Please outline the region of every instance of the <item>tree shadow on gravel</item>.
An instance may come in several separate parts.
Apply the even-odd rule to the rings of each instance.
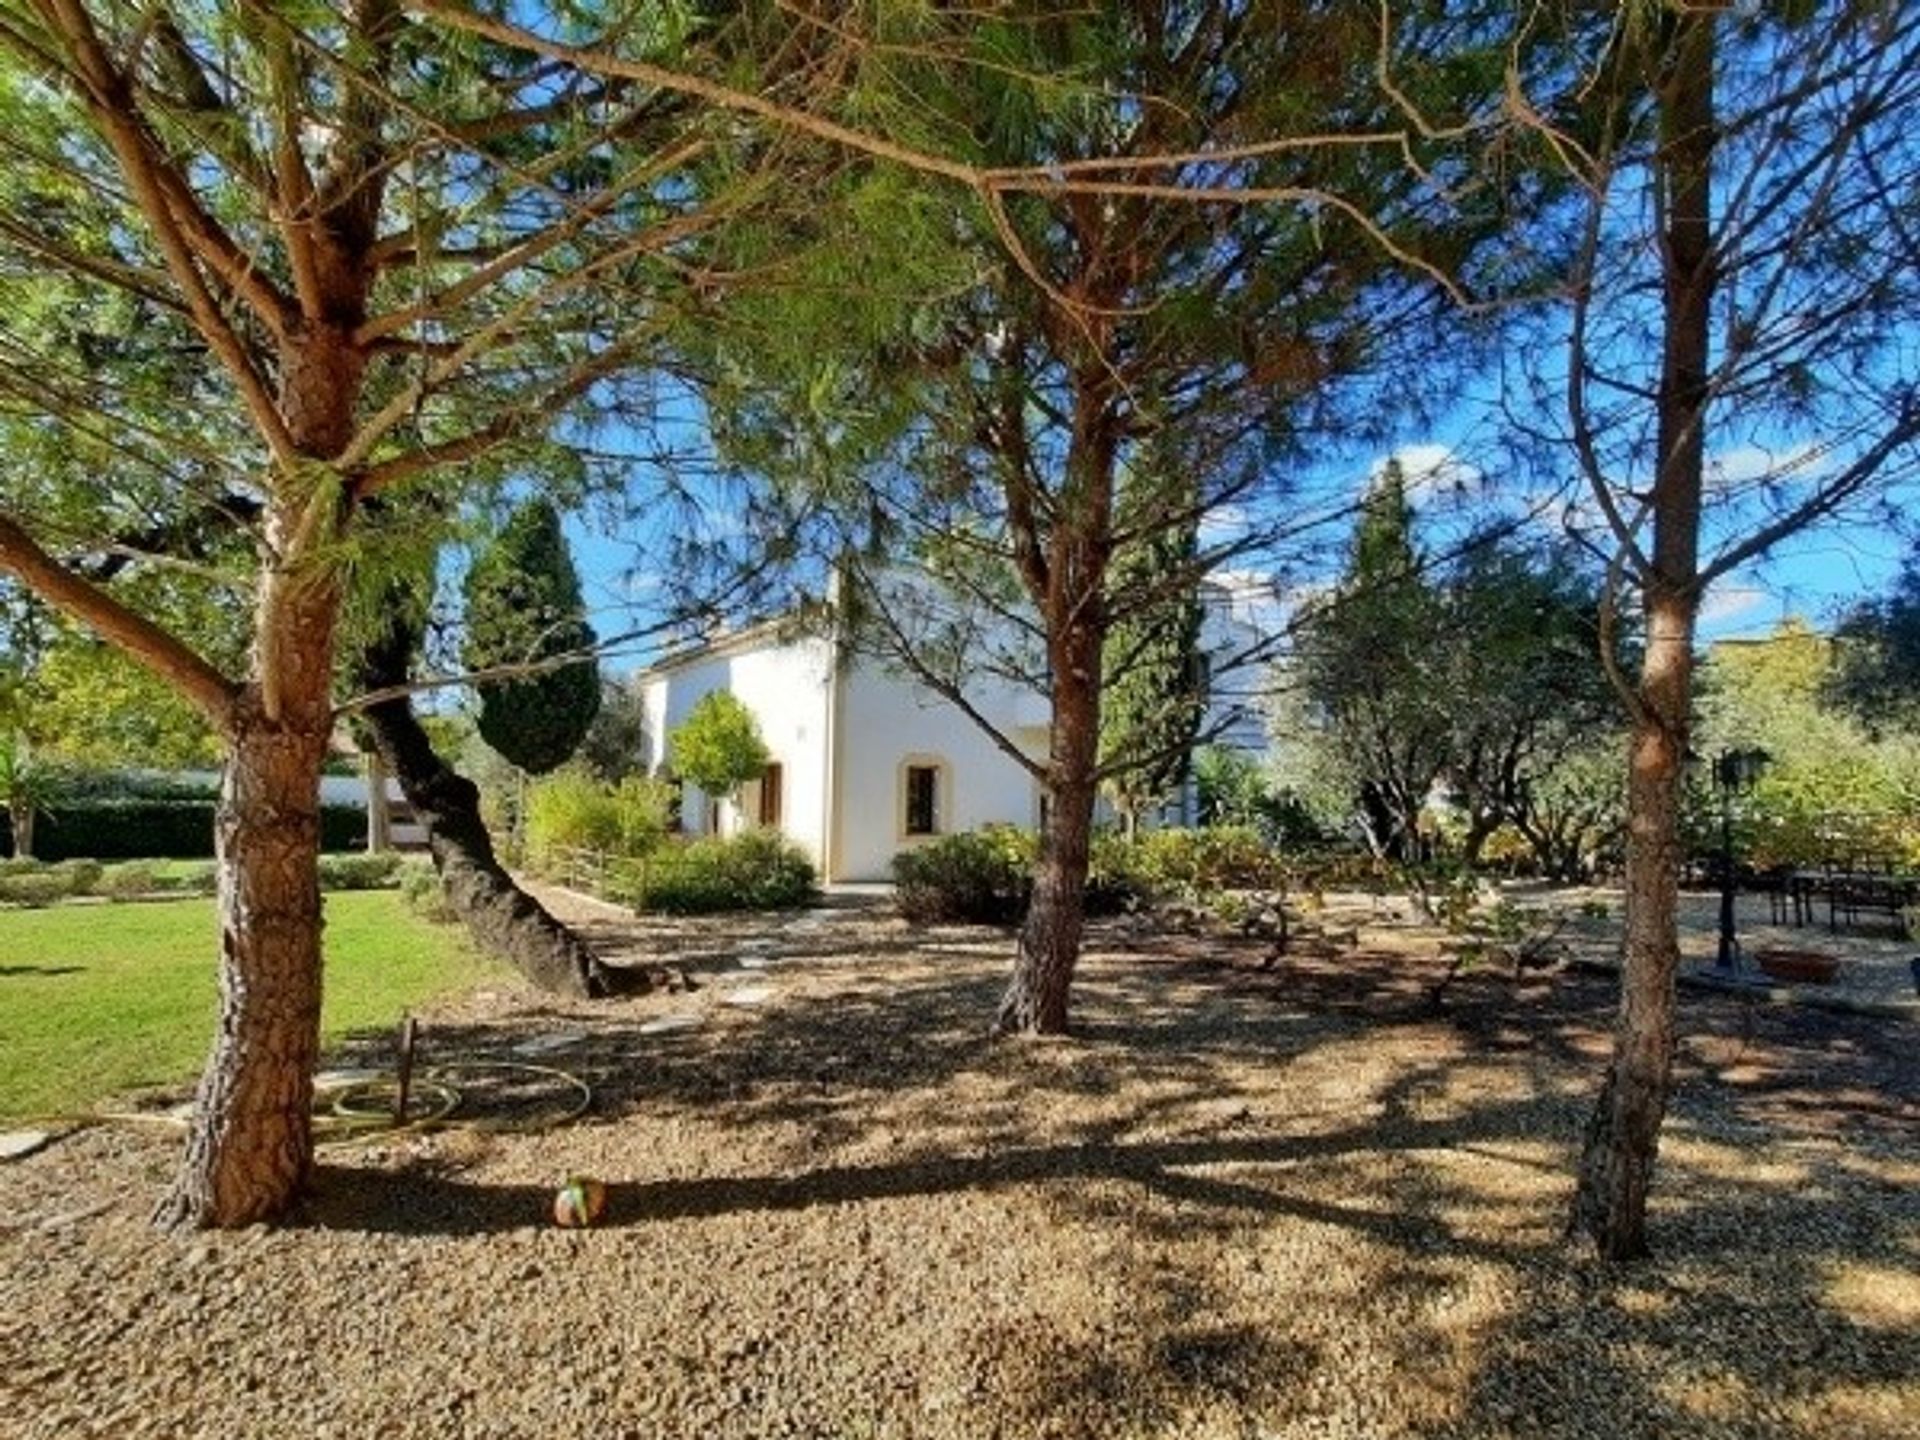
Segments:
[[[1423,1206],[1386,1213],[1288,1193],[1286,1187],[1190,1172],[1207,1166],[1286,1166],[1390,1147],[1435,1148],[1505,1135],[1538,1124],[1529,1107],[1489,1107],[1461,1122],[1383,1132],[1374,1126],[1298,1138],[1250,1136],[1114,1145],[1078,1143],[867,1165],[831,1166],[794,1174],[719,1176],[610,1184],[604,1230],[743,1213],[767,1213],[1007,1187],[1125,1181],[1193,1210],[1309,1219],[1419,1251],[1441,1248],[1500,1261],[1516,1257],[1514,1248],[1461,1235]],[[476,1183],[428,1166],[390,1170],[327,1166],[320,1169],[306,1219],[321,1227],[409,1234],[480,1235],[545,1223],[554,1192],[546,1187]]]
[[[773,948],[735,939],[733,952],[771,963],[712,981],[698,997],[663,995],[586,1006],[531,997],[505,1015],[427,1024],[420,1063],[475,1062],[561,1069],[593,1087],[587,1126],[614,1125],[634,1114],[785,1128],[800,1137],[789,1163],[757,1175],[634,1183],[618,1188],[614,1214],[623,1223],[1105,1176],[1188,1197],[1199,1209],[1294,1206],[1282,1192],[1189,1173],[1194,1166],[1277,1165],[1348,1151],[1487,1145],[1516,1138],[1571,1144],[1605,1051],[1614,986],[1572,973],[1512,982],[1489,973],[1462,978],[1437,1014],[1427,1000],[1434,967],[1394,954],[1328,952],[1261,969],[1259,947],[1183,940],[1121,952],[1096,928],[1077,993],[1080,1032],[1057,1042],[992,1041],[984,1028],[1005,977],[992,957],[998,932],[895,933],[899,948],[876,952],[870,928],[845,935],[805,923],[775,931]],[[1773,1121],[1894,1127],[1914,1116],[1912,1060],[1881,1025],[1713,1000],[1691,1004],[1679,1068],[1678,1111],[1700,1090],[1752,1102]],[[315,1210],[321,1223],[385,1230],[479,1232],[537,1222],[545,1201],[442,1174],[351,1170],[365,1198]],[[1318,1053],[1350,1045],[1395,1047],[1407,1063],[1375,1092],[1311,1106],[1282,1087],[1296,1071],[1314,1075]],[[1430,1117],[1462,1066],[1494,1066],[1523,1096]],[[388,1063],[393,1038],[378,1032],[351,1037],[333,1058],[349,1065]],[[1333,1209],[1317,1218],[1365,1229],[1400,1223]],[[760,1005],[729,1007],[726,998],[759,987],[772,992]],[[1406,1220],[1426,1240],[1437,1208]],[[697,1020],[694,1029],[659,1029],[675,1017]],[[1077,1106],[1045,1127],[1053,1103]],[[572,1093],[555,1077],[555,1104]]]
[[[1506,1319],[1487,1338],[1459,1414],[1444,1435],[1588,1436],[1602,1414],[1609,1434],[1621,1437],[1846,1435],[1851,1440],[1892,1440],[1912,1434],[1916,1384],[1912,1244],[1920,1228],[1920,1193],[1823,1157],[1764,1180],[1739,1174],[1744,1147],[1729,1143],[1727,1160],[1712,1166],[1665,1158],[1654,1219],[1655,1258],[1637,1265],[1607,1268],[1580,1255],[1570,1264],[1533,1263],[1520,1270]]]

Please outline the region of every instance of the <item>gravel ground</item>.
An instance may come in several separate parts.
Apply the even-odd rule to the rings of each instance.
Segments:
[[[1060,1042],[990,1043],[982,1033],[1007,962],[1004,936],[960,929],[911,934],[872,910],[829,911],[754,923],[642,922],[569,901],[609,951],[682,964],[701,988],[590,1007],[496,986],[424,1015],[424,1064],[481,1059],[560,1066],[591,1081],[595,1103],[578,1123],[530,1134],[466,1124],[328,1152],[305,1217],[289,1228],[171,1239],[144,1225],[179,1143],[163,1127],[94,1127],[0,1170],[0,1437],[821,1437],[1720,1436],[1908,1437],[1920,1412],[1920,1078],[1913,1025],[1691,993],[1654,1217],[1660,1264],[1608,1273],[1560,1240],[1572,1149],[1605,1049],[1612,987],[1578,972],[1464,976],[1431,1012],[1432,938],[1354,918],[1356,934],[1260,970],[1264,948],[1106,926],[1095,933],[1077,991],[1081,1033]],[[565,1083],[520,1071],[456,1076],[485,1118],[536,1116],[565,1102]],[[576,1170],[611,1183],[608,1225],[569,1233],[542,1223],[552,1186]],[[337,1058],[378,1064],[387,1039],[369,1036]]]

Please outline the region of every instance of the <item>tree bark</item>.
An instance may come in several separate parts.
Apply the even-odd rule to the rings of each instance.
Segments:
[[[1584,1142],[1571,1229],[1587,1233],[1604,1259],[1629,1260],[1648,1254],[1645,1214],[1670,1087],[1675,1035],[1675,978],[1678,964],[1677,905],[1681,855],[1677,821],[1687,743],[1692,661],[1692,604],[1679,600],[1650,617],[1650,640],[1639,693],[1646,709],[1633,728],[1630,746],[1623,968],[1614,1053]]]
[[[1715,143],[1715,11],[1700,9],[1669,12],[1656,56],[1661,145],[1652,163],[1664,198],[1663,353],[1658,405],[1651,572],[1644,577],[1647,643],[1635,697],[1629,764],[1626,912],[1621,994],[1612,1060],[1585,1137],[1569,1231],[1587,1233],[1603,1258],[1619,1262],[1647,1255],[1646,1204],[1669,1093],[1675,1030],[1675,973],[1677,968],[1678,798],[1689,735],[1694,629],[1698,606],[1698,556],[1712,310],[1717,281],[1712,224],[1711,169]]]
[[[478,787],[440,760],[404,694],[369,706],[364,716],[385,766],[391,770],[428,836],[429,849],[449,903],[482,949],[507,961],[541,990],[580,998],[596,998],[648,989],[657,977],[650,969],[606,966],[585,943],[519,887],[498,860],[480,810]],[[367,646],[361,657],[360,681],[375,690],[405,683],[416,637],[395,608],[395,619],[384,636]]]
[[[171,1228],[236,1227],[277,1217],[295,1203],[311,1164],[312,1075],[319,1048],[322,977],[319,779],[331,729],[330,672],[338,589],[324,573],[303,575],[281,568],[268,572],[259,609],[255,672],[272,656],[273,674],[248,686],[234,706],[215,825],[220,949],[218,1031],[198,1092],[186,1154],[155,1220]]]
[[[9,800],[8,811],[12,842],[12,853],[14,858],[24,859],[33,857],[34,836],[37,807],[32,798],[16,797]]]
[[[1018,940],[1014,973],[997,1012],[997,1033],[1062,1034],[1069,1028],[1069,996],[1084,929],[1085,888],[1089,869],[1098,749],[1101,632],[1096,618],[1083,617],[1071,621],[1056,635],[1052,688],[1053,716],[1048,784],[1050,801],[1031,903]]]

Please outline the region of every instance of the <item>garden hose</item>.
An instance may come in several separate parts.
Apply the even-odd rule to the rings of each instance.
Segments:
[[[465,1123],[494,1133],[515,1134],[543,1133],[577,1120],[593,1103],[593,1090],[583,1078],[567,1070],[525,1062],[478,1060],[448,1062],[423,1070],[412,1082],[409,1112],[404,1122],[395,1122],[393,1107],[398,1091],[398,1077],[388,1074],[356,1076],[336,1082],[315,1084],[316,1148],[337,1148],[416,1131]],[[483,1117],[452,1118],[465,1097],[453,1078],[501,1072],[524,1074],[560,1080],[574,1093],[560,1113],[531,1122],[488,1124]],[[134,1123],[186,1128],[190,1119],[176,1110],[160,1111],[106,1111],[61,1118],[62,1124]]]

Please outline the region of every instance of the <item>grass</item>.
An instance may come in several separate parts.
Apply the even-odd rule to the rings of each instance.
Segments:
[[[205,1058],[215,1026],[216,994],[212,901],[196,898],[157,903],[65,906],[0,912],[0,1120],[81,1112],[115,1094],[140,1086],[178,1084],[193,1078]],[[404,1010],[438,994],[465,987],[494,973],[452,928],[433,926],[410,912],[394,891],[331,893],[326,898],[326,978],[323,1028],[327,1036],[395,1022]]]

